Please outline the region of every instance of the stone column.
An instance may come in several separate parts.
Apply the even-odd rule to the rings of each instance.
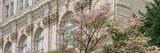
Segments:
[[[0,53],[3,53],[3,39],[2,32],[2,28],[0,28]],[[0,0],[0,1],[1,1],[2,0]]]
[[[34,30],[33,25],[31,22],[31,24],[27,26],[26,30],[27,36],[27,46],[26,53],[33,53],[34,51],[35,50],[31,47],[34,47],[34,44],[33,39],[35,39],[31,36],[33,36],[33,28]]]
[[[18,12],[18,5],[19,7],[18,2],[19,4],[18,0],[13,0],[14,4],[14,10],[13,8],[14,13],[12,14],[17,14]]]
[[[46,3],[48,4],[48,8],[49,12],[48,11],[49,15],[48,13],[49,17],[48,15],[48,21],[49,19],[48,23],[45,24],[47,24],[49,29],[48,30],[48,50],[50,50],[51,46],[51,42],[52,44],[51,39],[52,39],[51,32],[52,34],[51,28],[52,30],[51,24],[51,20],[52,16],[50,15],[52,12],[51,2]]]
[[[49,48],[48,42],[49,44],[48,40],[49,41],[48,37],[50,36],[48,34],[49,30],[48,32],[49,28],[45,28],[47,29],[44,29],[42,33],[44,35],[44,39],[43,42],[44,40],[43,44],[44,48],[44,52],[46,52],[50,49]]]
[[[36,44],[33,36],[31,36],[31,53],[36,53]]]
[[[32,41],[31,40],[31,36],[27,36],[27,46],[26,53],[32,53],[31,50],[32,50],[31,45],[32,47],[31,43]]]
[[[56,30],[56,25],[55,25],[53,26],[52,27],[52,33],[51,31],[52,34],[51,35],[52,39],[49,39],[53,42],[51,43],[50,43],[52,47],[51,50],[56,50],[56,34],[57,36],[56,32],[55,28]]]
[[[17,49],[18,48],[17,45],[17,32],[15,32],[11,34],[12,46],[12,53],[17,53],[18,52]]]
[[[12,53],[18,53],[17,48],[18,48],[15,41],[14,43],[13,41],[12,46]]]
[[[3,53],[3,39],[1,35],[0,38],[0,53]]]
[[[3,49],[1,47],[0,49],[0,53],[3,53]]]

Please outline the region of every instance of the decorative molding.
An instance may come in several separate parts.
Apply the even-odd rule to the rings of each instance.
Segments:
[[[45,14],[45,10],[44,6],[40,6],[40,7],[32,11],[32,15],[33,21],[38,20],[38,19],[43,17]]]
[[[59,15],[57,15],[53,13],[54,14],[49,15],[51,16],[50,21],[51,24],[59,22],[58,21],[58,17],[57,16]]]
[[[26,25],[27,23],[28,17],[25,15],[21,17],[22,18],[17,19],[17,24],[16,22],[17,26],[17,29],[19,29]]]
[[[51,15],[47,15],[49,16],[43,18],[43,25],[46,27],[58,21],[58,18],[56,16],[58,15],[52,14]]]
[[[37,26],[40,26],[41,24],[40,20],[37,24]]]
[[[18,34],[19,33],[15,32],[11,34],[11,38],[12,42],[16,42]]]
[[[48,17],[44,17],[43,20],[43,24],[46,28],[47,25],[48,27],[50,23],[50,19]]]
[[[7,35],[14,30],[15,24],[15,23],[16,22],[12,21],[6,24],[7,25],[2,26],[2,31],[3,35]]]
[[[81,11],[83,11],[85,7],[86,9],[88,7],[92,4],[91,3],[89,0],[85,0],[85,1],[76,2],[74,9],[76,12]]]
[[[24,30],[23,31],[22,29],[21,34],[24,34]]]
[[[26,33],[29,35],[31,35],[33,32],[34,27],[33,24],[29,24],[31,25],[28,25],[26,29]]]

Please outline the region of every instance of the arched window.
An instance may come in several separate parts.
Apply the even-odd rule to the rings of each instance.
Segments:
[[[44,52],[44,48],[43,43],[44,45],[43,41],[44,43],[44,38],[43,29],[42,28],[38,28],[38,30],[36,32],[35,38],[37,46],[36,44],[37,49],[36,47],[37,53],[41,53]]]
[[[70,19],[74,19],[74,13],[71,11],[67,11],[63,16],[61,19],[60,25],[60,29],[61,28],[64,30],[62,35],[60,35],[60,40],[62,43],[61,42],[62,46],[62,49],[72,48],[74,43],[73,44],[74,39],[73,41],[74,37],[71,36],[71,32],[77,29],[78,27],[71,22],[70,23]]]
[[[5,53],[12,53],[12,45],[10,41],[8,41],[5,47]]]
[[[26,39],[28,38],[24,35],[22,35],[19,41],[19,53],[26,53],[27,43]]]
[[[73,41],[74,37],[71,36],[71,32],[79,28],[80,27],[78,27],[75,25],[69,22],[68,22],[66,23],[65,23],[64,27],[66,31],[65,32],[64,36],[63,37],[64,40],[62,41],[66,41],[67,46],[65,47],[68,48],[72,48],[74,43],[73,44],[74,39]]]

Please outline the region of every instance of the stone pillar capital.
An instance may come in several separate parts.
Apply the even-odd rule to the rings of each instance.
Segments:
[[[27,26],[26,31],[28,35],[31,35],[33,32],[33,28],[34,30],[33,24],[31,24]]]
[[[11,38],[12,42],[16,42],[18,34],[16,33],[18,32],[15,32],[11,34]]]

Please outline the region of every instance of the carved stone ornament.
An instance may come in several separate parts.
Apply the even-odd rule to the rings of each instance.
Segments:
[[[58,17],[57,19],[55,14],[50,14],[52,15],[48,15],[48,17],[44,17],[43,21],[43,25],[46,26],[48,26],[57,21],[58,21]]]
[[[51,24],[57,22],[58,20],[57,16],[56,18],[57,15],[53,14],[49,15],[52,16],[50,18],[50,22]]]
[[[87,7],[91,5],[91,2],[87,0],[85,1],[77,2],[74,8],[75,11],[77,12],[82,10]]]
[[[4,47],[3,46],[3,38],[4,37],[0,36],[0,48]]]
[[[17,39],[17,35],[18,36],[17,32],[15,32],[11,34],[11,39],[14,43]]]
[[[28,25],[26,29],[26,33],[29,35],[31,35],[33,31],[33,24],[29,24],[31,25]]]
[[[45,26],[49,26],[50,22],[50,19],[48,17],[44,17],[43,22],[44,27]]]

